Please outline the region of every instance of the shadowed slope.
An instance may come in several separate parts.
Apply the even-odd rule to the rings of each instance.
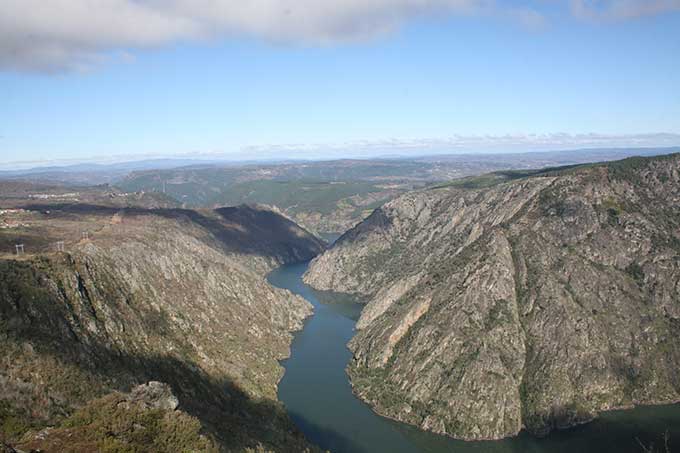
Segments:
[[[4,363],[0,375],[0,431],[11,441],[19,441],[27,428],[61,424],[77,408],[114,390],[128,391],[132,386],[152,380],[167,382],[180,400],[180,409],[199,420],[204,431],[217,440],[223,450],[305,451],[309,446],[293,426],[276,398],[276,385],[284,371],[277,361],[288,356],[292,331],[300,328],[312,309],[304,300],[268,285],[263,275],[275,266],[315,256],[324,244],[287,220],[273,217],[256,208],[240,207],[225,218],[216,213],[174,209],[119,208],[84,205],[27,205],[25,211],[9,213],[18,217],[23,226],[0,232],[0,239],[19,235],[26,239],[26,255],[0,261],[0,346]],[[65,252],[49,251],[49,245],[59,237],[78,238],[65,243]],[[81,230],[89,233],[87,238],[80,237]]]

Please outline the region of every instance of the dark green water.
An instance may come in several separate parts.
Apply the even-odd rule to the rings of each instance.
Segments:
[[[349,302],[322,303],[323,296],[301,282],[308,263],[280,267],[269,275],[269,281],[275,286],[287,289],[304,297],[314,305],[315,313],[306,323],[304,329],[294,337],[291,357],[283,363],[286,371],[279,387],[279,397],[285,404],[293,420],[311,441],[336,453],[361,453],[365,452],[410,453],[422,452],[433,453],[453,452],[466,453],[591,453],[607,452],[616,453],[640,453],[644,450],[638,443],[638,439],[646,445],[654,444],[656,451],[662,452],[664,431],[669,431],[671,452],[680,452],[680,405],[642,407],[626,411],[613,411],[604,414],[594,422],[567,430],[556,432],[543,439],[537,439],[523,432],[516,438],[499,441],[465,442],[423,432],[410,426],[383,418],[375,414],[353,395],[344,370],[351,356],[346,346],[354,333],[354,327],[362,306]]]

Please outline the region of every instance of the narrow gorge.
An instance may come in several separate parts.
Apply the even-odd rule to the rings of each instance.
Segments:
[[[259,205],[187,209],[161,192],[124,192],[101,185],[78,189],[22,183],[0,184],[0,346],[0,445],[8,452],[228,452],[441,453],[508,452],[565,453],[575,451],[637,453],[641,446],[680,436],[680,342],[680,154],[538,170],[507,170],[410,191],[383,205],[330,246],[284,216]]]

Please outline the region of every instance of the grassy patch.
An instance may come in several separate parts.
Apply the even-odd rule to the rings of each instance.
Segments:
[[[0,440],[11,441],[17,441],[23,434],[32,429],[36,429],[38,426],[30,417],[27,413],[21,411],[9,404],[9,402],[0,400]]]
[[[148,408],[139,403],[127,402],[123,394],[115,393],[95,400],[76,412],[42,439],[27,442],[25,447],[50,451],[96,451],[110,453],[177,452],[218,452],[215,442],[201,433],[201,424],[197,419],[182,412]]]

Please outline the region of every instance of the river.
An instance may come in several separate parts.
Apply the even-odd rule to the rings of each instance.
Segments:
[[[553,433],[545,438],[539,439],[523,432],[517,437],[498,441],[465,442],[421,431],[411,426],[380,417],[353,395],[344,369],[352,356],[346,345],[354,334],[354,327],[363,306],[349,301],[336,300],[332,303],[323,303],[321,295],[301,281],[309,263],[282,266],[267,277],[271,284],[300,295],[314,305],[315,313],[306,322],[302,331],[296,334],[291,349],[291,357],[283,362],[286,372],[279,386],[279,397],[284,403],[292,419],[312,442],[335,453],[450,453],[602,453],[644,453],[638,440],[648,447],[653,442],[656,451],[663,452],[663,433],[669,431],[671,450],[680,452],[680,405],[639,407],[631,410],[606,412],[592,423]]]

